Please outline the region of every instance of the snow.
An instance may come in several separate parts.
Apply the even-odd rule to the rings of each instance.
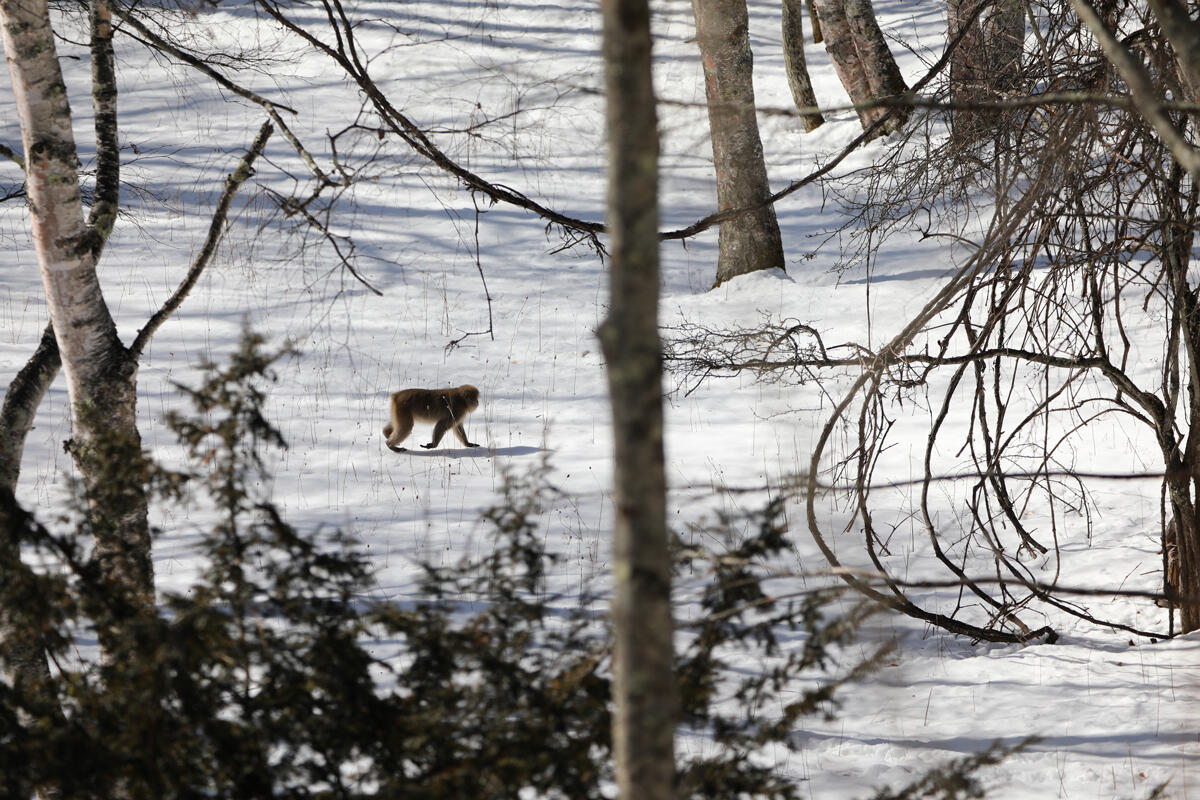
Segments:
[[[371,293],[339,267],[334,253],[247,186],[217,257],[183,308],[157,334],[141,362],[139,411],[145,446],[167,464],[180,458],[163,418],[186,403],[174,383],[194,381],[200,361],[221,359],[235,346],[244,322],[278,342],[293,340],[302,354],[281,364],[267,411],[291,444],[274,465],[275,498],[298,527],[344,526],[362,541],[378,567],[378,598],[411,595],[418,561],[449,563],[489,548],[477,512],[495,502],[503,473],[550,460],[552,482],[565,492],[542,526],[563,559],[551,581],[562,592],[605,583],[612,518],[610,433],[606,381],[594,329],[606,312],[607,266],[583,245],[568,249],[530,213],[478,200],[395,141],[350,132],[338,137],[338,151],[366,180],[342,199],[329,223],[334,233],[354,237],[359,269],[382,296]],[[805,720],[800,754],[779,753],[813,798],[859,796],[884,783],[900,784],[935,762],[1037,734],[1042,740],[983,773],[992,797],[1137,798],[1168,779],[1173,798],[1197,797],[1199,635],[1152,641],[1057,616],[1058,644],[977,645],[902,616],[885,616],[864,630],[861,653],[894,636],[900,647],[880,673],[845,688],[836,718]],[[452,156],[478,173],[570,215],[602,220],[605,188],[598,7],[590,0],[363,3],[353,4],[372,72],[388,94]],[[221,186],[265,115],[187,68],[118,38],[124,214],[104,255],[101,280],[126,342],[173,289],[201,242]],[[814,184],[779,203],[788,270],[747,275],[708,292],[715,272],[716,231],[663,246],[663,322],[702,321],[715,328],[789,318],[817,327],[827,343],[885,343],[936,292],[960,255],[944,242],[899,235],[869,264],[842,266],[837,206]],[[741,375],[670,395],[666,436],[671,523],[679,530],[724,511],[761,504],[764,494],[721,491],[761,486],[806,471],[814,443],[849,373],[796,388]],[[271,61],[229,72],[238,82],[299,111],[286,119],[326,169],[331,163],[330,139],[354,122],[371,123],[355,91],[330,62],[279,33],[247,4],[224,3],[177,18],[199,47],[265,53]],[[712,211],[714,195],[703,88],[687,2],[655,4],[656,78],[662,105],[662,228],[679,228]],[[1094,530],[1085,540],[1076,519],[1063,523],[1063,572],[1071,586],[1156,589],[1158,488],[1152,481],[1094,484]],[[756,88],[768,168],[776,187],[801,177],[835,154],[860,131],[852,110],[833,111],[824,127],[805,135],[796,119],[768,112],[790,104],[779,43],[778,3],[750,0]],[[478,452],[449,440],[437,451],[388,452],[381,437],[387,393],[406,387],[468,383],[481,387],[484,401],[467,426]],[[47,319],[22,207],[0,203],[0,374],[13,375],[31,353]],[[71,466],[60,445],[70,434],[62,379],[45,399],[28,443],[17,497],[47,519],[62,500]],[[919,77],[943,45],[943,7],[918,0],[875,0],[876,9],[908,80]],[[160,588],[182,590],[195,573],[195,540],[205,521],[159,508],[155,566]],[[878,475],[901,482],[919,475],[932,412],[917,402],[905,406]],[[61,45],[84,169],[93,161],[86,53],[70,31]],[[277,132],[252,183],[285,195],[304,191],[305,167]],[[1096,450],[1079,461],[1153,469],[1138,457],[1142,434],[1108,425],[1093,432]],[[1077,601],[1127,624],[1165,630],[1165,612],[1147,601],[1098,596]],[[917,487],[896,489],[895,535],[909,541],[913,576],[927,574],[924,535],[906,507]],[[863,567],[860,538],[840,531],[850,510],[828,501],[819,510],[839,557]],[[831,108],[847,102],[822,48],[808,46],[809,66],[820,103]],[[788,505],[799,569],[819,570],[825,563],[806,533],[802,502]],[[0,90],[0,140],[13,146],[20,136],[7,83]],[[956,525],[962,487],[939,485],[938,520]],[[870,165],[888,145],[878,141],[847,158],[838,174]],[[0,165],[4,181],[16,182],[15,166]]]

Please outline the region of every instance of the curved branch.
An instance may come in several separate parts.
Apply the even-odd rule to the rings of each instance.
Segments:
[[[1018,201],[1000,212],[993,220],[984,243],[905,327],[871,361],[834,408],[815,444],[807,473],[806,500],[807,525],[814,541],[832,567],[843,567],[823,535],[816,514],[816,501],[821,460],[834,431],[854,399],[863,391],[876,388],[884,369],[903,360],[903,351],[937,314],[941,313],[971,281],[1000,255],[1020,223],[1054,182],[1045,167],[1037,178]],[[851,573],[844,573],[842,579],[857,590],[911,616],[937,625],[949,631],[991,641],[1022,642],[1041,635],[1056,639],[1056,634],[1047,628],[1020,635],[979,627],[923,609],[904,597],[889,598],[870,587]]]
[[[47,324],[36,351],[9,384],[0,412],[0,488],[14,492],[19,475],[21,460],[27,436],[32,427],[37,408],[61,367],[61,359],[52,325]]]
[[[208,233],[199,253],[182,281],[175,291],[139,332],[128,350],[134,359],[138,359],[151,338],[161,325],[177,310],[196,283],[215,252],[234,196],[242,184],[252,173],[253,163],[262,152],[267,140],[273,131],[272,122],[264,122],[251,146],[234,171],[226,179],[223,191],[209,227]]]
[[[6,145],[0,143],[0,157],[11,161],[19,166],[25,172],[25,162],[23,156]]]

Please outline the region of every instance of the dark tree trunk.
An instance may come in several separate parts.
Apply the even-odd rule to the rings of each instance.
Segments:
[[[745,0],[693,0],[699,46],[704,70],[717,188],[719,210],[750,209],[720,224],[719,257],[715,285],[741,274],[774,267],[785,268],[781,238],[773,205],[766,202],[771,194],[759,135],[752,78],[753,62],[748,35],[748,16]]]
[[[948,36],[951,42],[961,33],[963,37],[951,56],[949,77],[951,101],[957,104],[966,104],[993,101],[1018,88],[1025,33],[1025,5],[1019,0],[999,0],[980,12],[979,8],[989,0],[948,0],[947,7]],[[966,145],[1001,132],[1008,126],[1004,115],[994,110],[959,108],[952,112],[952,134],[956,144]]]
[[[651,41],[647,0],[603,0],[609,167],[608,228],[611,234],[611,298],[609,314],[599,333],[606,359],[613,412],[615,504],[613,618],[615,639],[614,662],[616,708],[613,733],[619,795],[624,800],[668,800],[674,796],[675,770],[673,739],[678,715],[674,679],[669,558],[665,512],[661,354],[657,317],[659,284],[657,182],[658,137],[651,74]]]
[[[824,123],[824,118],[817,108],[817,103],[806,64],[804,49],[802,0],[783,0],[782,11],[782,37],[785,68],[793,100],[798,109],[805,109],[800,116],[806,131],[812,131]]]
[[[1200,94],[1200,23],[1193,19],[1187,3],[1182,0],[1149,0],[1149,6],[1154,12],[1163,33],[1171,44],[1179,66],[1179,70],[1187,87],[1188,100],[1193,103]]]
[[[813,44],[818,44],[823,42],[823,36],[819,18],[815,3],[815,0],[806,0],[806,4],[808,11],[813,32],[812,37]]]

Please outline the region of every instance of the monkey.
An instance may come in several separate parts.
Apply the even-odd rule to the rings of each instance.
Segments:
[[[480,446],[468,440],[462,425],[463,419],[478,407],[480,394],[475,386],[463,385],[456,388],[440,389],[407,389],[393,393],[389,400],[390,421],[383,429],[387,447],[397,452],[404,452],[407,448],[397,446],[410,435],[415,419],[435,423],[432,442],[420,445],[428,450],[437,447],[445,433],[452,429],[461,443],[469,448]]]

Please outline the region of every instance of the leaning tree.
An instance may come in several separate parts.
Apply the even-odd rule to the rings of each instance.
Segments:
[[[87,497],[87,527],[95,541],[93,554],[106,581],[114,587],[127,615],[146,613],[153,607],[154,595],[144,469],[136,413],[138,364],[151,337],[180,305],[215,252],[234,194],[248,177],[272,130],[270,122],[263,125],[248,152],[227,179],[205,241],[177,288],[128,346],[119,339],[112,313],[102,294],[96,270],[118,212],[120,151],[118,145],[112,14],[108,0],[93,0],[90,7],[91,55],[98,172],[88,215],[84,216],[71,114],[46,2],[0,3],[0,19],[22,136],[23,156],[12,158],[23,171],[33,243],[51,321],[31,358],[10,384],[0,411],[0,493],[11,499],[18,478],[24,443],[40,401],[60,371],[66,376],[73,430],[67,446],[80,473]],[[11,624],[8,612],[0,609],[0,636],[13,650],[8,666],[16,675],[35,678],[45,674],[45,661],[37,642]],[[0,511],[1,546],[11,553],[17,544],[8,536],[10,518]]]

